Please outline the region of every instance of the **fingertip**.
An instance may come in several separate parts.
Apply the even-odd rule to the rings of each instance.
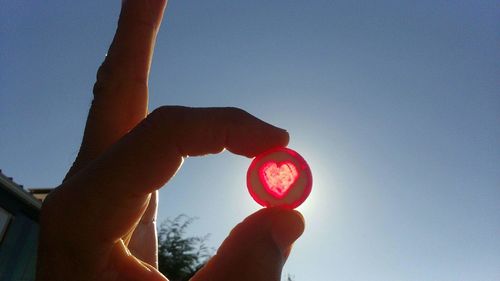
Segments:
[[[275,130],[275,136],[274,136],[276,140],[279,145],[277,146],[282,146],[284,147],[288,145],[290,139],[290,135],[288,131],[282,128],[273,126]]]
[[[280,147],[285,147],[289,144],[290,137],[289,133],[285,130],[281,128],[272,125],[263,121],[261,121],[265,124],[259,132],[258,130],[256,135],[249,138],[249,140],[254,139],[253,143],[246,144],[246,149],[249,151],[247,156],[254,157],[268,150]]]
[[[268,132],[263,141],[259,152],[257,153],[259,154],[268,150],[279,147],[285,147],[289,144],[290,137],[289,132],[284,129],[268,124],[268,125],[271,129],[268,130]]]
[[[282,131],[282,136],[283,146],[287,146],[289,142],[290,138],[290,135],[288,131],[287,130],[281,129]]]
[[[230,236],[241,238],[240,242],[249,238],[250,236],[255,237],[269,237],[279,250],[282,256],[286,258],[292,245],[303,233],[305,229],[305,221],[303,216],[299,211],[280,207],[271,207],[261,209],[248,217],[237,226],[233,230]],[[259,235],[256,233],[262,233]]]
[[[268,150],[279,147],[285,147],[288,145],[290,137],[288,132],[285,130],[274,126],[261,120],[257,119],[256,123],[254,118],[250,123],[245,126],[238,125],[227,137],[226,148],[230,151],[237,154],[252,158]]]
[[[271,230],[271,234],[274,241],[280,250],[282,254],[286,259],[290,250],[291,245],[301,236],[305,229],[305,222],[303,217],[301,213],[295,210],[291,210],[282,208],[279,208],[279,210],[273,219],[273,224]]]
[[[249,216],[234,228],[218,250],[217,253],[208,263],[192,280],[238,280],[242,281],[259,280],[277,280],[281,277],[282,268],[287,259],[293,244],[303,232],[305,225],[303,217],[298,211],[287,209],[280,207],[272,207],[262,209]]]

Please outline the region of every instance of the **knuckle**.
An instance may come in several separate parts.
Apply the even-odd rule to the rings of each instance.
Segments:
[[[94,96],[98,96],[108,94],[114,91],[121,91],[126,88],[130,91],[148,91],[148,76],[147,72],[137,71],[136,66],[132,64],[121,62],[115,57],[108,55],[98,69],[96,76],[96,81],[94,84],[93,90]]]
[[[250,118],[253,116],[246,111],[240,108],[234,107],[228,107],[224,109],[227,113],[227,118],[232,122],[236,124],[237,124]]]
[[[188,108],[180,106],[161,106],[152,111],[143,121],[140,127],[140,131],[146,131],[145,133],[149,135],[156,136],[167,136],[170,140],[173,136],[172,132],[174,132],[183,126],[186,118]]]
[[[229,108],[225,108],[224,119],[226,119],[227,125],[230,128],[239,127],[248,122],[252,117],[253,116],[246,111],[240,108],[234,107],[227,107]]]
[[[112,81],[116,79],[113,79],[114,74],[111,66],[107,58],[101,65],[98,70],[97,73],[96,77],[96,81],[93,88],[93,92],[95,96],[97,96],[104,93],[108,90],[113,87]]]
[[[106,80],[110,77],[113,72],[112,73],[112,68],[109,61],[109,60],[108,56],[99,67],[96,75],[97,81]]]
[[[157,108],[152,112],[150,114],[151,122],[156,123],[160,122],[170,127],[171,126],[182,123],[185,119],[188,114],[189,108],[181,106],[162,106]]]
[[[240,108],[236,107],[226,107],[225,110],[230,114],[239,117],[248,116],[249,114],[248,112]]]
[[[187,110],[189,108],[182,106],[177,106],[163,105],[165,106],[161,106],[155,109],[151,114],[158,114],[164,116],[171,117],[179,114]]]

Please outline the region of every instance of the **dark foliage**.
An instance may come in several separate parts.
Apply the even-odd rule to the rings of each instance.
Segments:
[[[187,281],[203,266],[211,255],[211,250],[205,245],[208,235],[200,237],[186,237],[186,230],[195,219],[184,215],[178,215],[174,220],[166,219],[161,225],[158,232],[158,251],[159,270],[172,281]]]

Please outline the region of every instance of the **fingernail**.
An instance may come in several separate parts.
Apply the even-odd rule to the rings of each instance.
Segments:
[[[285,210],[279,217],[274,220],[271,231],[273,239],[276,244],[280,250],[284,258],[288,256],[289,249],[293,242],[299,238],[303,232],[305,227],[305,223],[302,215],[298,211],[292,210]]]

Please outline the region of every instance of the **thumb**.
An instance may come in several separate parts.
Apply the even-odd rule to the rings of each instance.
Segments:
[[[267,208],[259,211],[248,217],[231,231],[230,235],[222,244],[214,257],[195,275],[191,281],[224,280],[239,280],[244,281],[248,280],[279,281],[281,278],[281,271],[291,249],[292,244],[304,231],[304,220],[302,216],[299,212],[282,208]]]

